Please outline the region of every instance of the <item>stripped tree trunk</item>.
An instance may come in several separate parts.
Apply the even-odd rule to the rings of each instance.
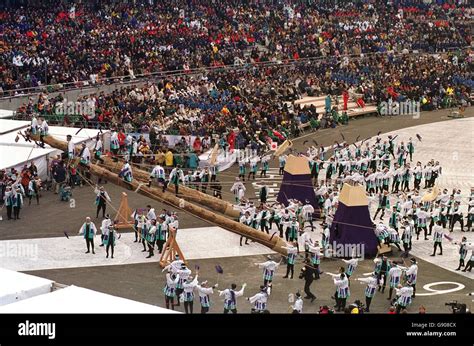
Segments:
[[[162,192],[161,188],[150,187],[143,181],[135,179],[130,183],[123,180],[108,167],[103,167],[91,163],[89,166],[89,172],[94,175],[120,186],[136,192],[155,200],[168,204],[172,206],[186,211],[195,216],[232,232],[253,240],[271,249],[284,255],[288,254],[282,246],[286,246],[286,244],[280,237],[275,234],[271,236],[270,235],[252,228],[228,218],[196,205],[182,198],[180,198],[169,192]],[[47,136],[43,139],[46,144],[64,151],[67,151],[67,142],[60,141],[51,136]],[[196,190],[189,189],[192,193],[196,193]],[[183,194],[185,198],[190,197]],[[135,176],[135,168],[133,171]]]

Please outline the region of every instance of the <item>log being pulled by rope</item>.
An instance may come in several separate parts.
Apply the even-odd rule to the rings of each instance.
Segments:
[[[183,210],[210,223],[232,232],[248,238],[265,246],[281,254],[286,255],[287,251],[282,247],[286,245],[285,241],[275,234],[271,235],[260,231],[213,212],[176,196],[172,193],[168,192],[162,192],[161,188],[150,187],[144,182],[135,179],[130,183],[123,180],[109,169],[92,163],[88,166],[90,173],[117,185],[136,192],[157,201],[162,202]],[[67,143],[63,141],[58,140],[51,136],[45,136],[43,139],[46,144],[64,151],[67,151]]]
[[[131,190],[150,198],[170,205],[188,212],[193,215],[227,230],[253,240],[281,254],[286,255],[286,251],[283,247],[287,244],[281,238],[276,235],[272,236],[263,232],[257,230],[206,209],[176,196],[172,193],[168,192],[162,192],[161,188],[151,187],[144,183],[134,180],[129,183],[124,181],[116,174],[111,172],[107,169],[94,164],[89,164],[89,172],[92,174],[115,184]]]
[[[181,185],[179,188],[180,194],[183,198],[189,201],[194,202],[207,207],[215,211],[233,218],[238,218],[240,214],[238,210],[235,209],[231,203],[209,195],[197,190]],[[52,147],[59,149],[63,151],[67,151],[67,142],[59,140],[51,136],[45,136],[43,139],[44,142]],[[107,156],[102,156],[104,163],[97,164],[107,169],[114,173],[118,174],[122,168],[113,160]],[[150,174],[149,172],[140,169],[133,166],[133,177],[137,180],[148,183]],[[168,191],[174,191],[174,186],[168,186]],[[36,139],[40,140],[38,135]],[[30,136],[34,139],[36,137]]]
[[[230,203],[204,193],[195,189],[180,185],[179,190],[180,195],[187,200],[193,202],[203,205],[222,214],[226,215],[233,218],[237,218],[240,214],[238,210],[234,209],[233,205]],[[110,170],[111,171],[118,174],[120,171],[121,167],[109,157],[103,157],[104,163],[100,163],[99,165]],[[150,173],[133,166],[132,169],[133,173],[133,177],[141,182],[148,183],[149,179]],[[174,186],[170,184],[168,187],[168,191],[174,191]]]

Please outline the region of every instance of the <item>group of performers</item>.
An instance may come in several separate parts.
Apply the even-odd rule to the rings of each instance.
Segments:
[[[137,209],[131,214],[134,221],[135,238],[134,242],[141,243],[143,247],[142,252],[148,252],[148,256],[145,258],[150,258],[154,256],[155,245],[160,254],[163,252],[165,244],[172,231],[174,236],[178,232],[179,222],[177,213],[165,209],[157,216],[154,208],[149,204],[146,209]]]

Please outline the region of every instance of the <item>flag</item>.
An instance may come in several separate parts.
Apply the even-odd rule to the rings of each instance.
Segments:
[[[450,241],[453,241],[453,238],[446,234],[444,234],[444,237]]]
[[[215,268],[217,273],[219,274],[223,274],[223,269],[220,265],[216,265]]]

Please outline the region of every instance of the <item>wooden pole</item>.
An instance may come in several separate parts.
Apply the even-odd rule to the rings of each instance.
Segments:
[[[126,193],[122,191],[122,196],[119,208],[118,209],[117,214],[114,220],[116,221],[115,226],[120,229],[133,228],[134,228],[134,220],[132,220],[131,215],[132,213],[128,203],[128,197]]]
[[[175,256],[178,255],[180,260],[186,263],[185,257],[184,256],[176,240],[176,231],[173,229],[171,229],[167,240],[163,247],[163,251],[159,263],[162,268],[166,267],[168,265],[175,260]]]
[[[117,185],[136,192],[152,199],[169,204],[174,207],[182,209],[193,215],[225,229],[255,241],[281,254],[286,255],[287,251],[282,246],[286,246],[286,242],[275,234],[271,236],[270,235],[218,214],[187,201],[185,199],[176,197],[173,193],[166,192],[162,192],[161,188],[150,187],[146,184],[136,179],[129,183],[123,180],[109,169],[91,163],[89,166],[90,173]],[[67,149],[67,143],[56,139],[51,136],[46,136],[43,141],[53,147],[66,151]]]
[[[193,189],[181,185],[179,189],[181,197],[187,200],[203,205],[215,211],[234,218],[239,217],[239,211],[235,209],[231,203],[222,200]],[[50,136],[44,137],[44,142],[49,145],[64,151],[67,151],[67,142],[62,141]],[[99,165],[117,174],[120,172],[121,167],[109,157],[105,156],[101,156],[105,163]],[[138,180],[148,184],[150,173],[132,166],[134,179]],[[168,191],[173,191],[173,186],[168,186]],[[38,136],[37,140],[39,140]]]

